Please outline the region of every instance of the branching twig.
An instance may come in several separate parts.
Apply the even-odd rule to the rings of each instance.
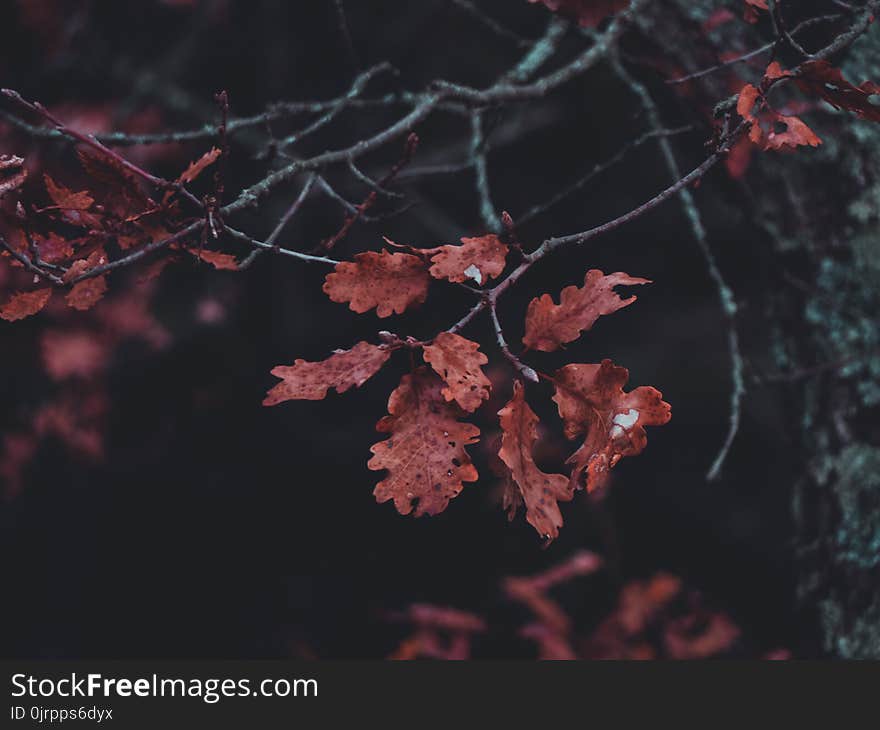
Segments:
[[[529,366],[524,363],[511,351],[503,333],[503,329],[498,316],[496,302],[490,300],[489,305],[490,313],[498,346],[502,353],[514,367],[518,371],[528,380],[535,382],[539,382],[538,374]]]
[[[50,122],[60,134],[90,147],[111,158],[125,169],[161,189],[173,189],[196,206],[201,209],[202,203],[180,183],[169,181],[151,174],[129,161],[100,142],[92,136],[83,134],[68,127],[40,104],[28,102],[16,91],[9,89],[1,89],[0,93]]]
[[[679,192],[680,201],[696,242],[705,261],[710,277],[715,284],[724,316],[727,321],[727,334],[732,383],[730,405],[729,427],[723,444],[707,475],[710,480],[718,477],[722,466],[739,428],[742,399],[745,393],[743,366],[736,323],[736,304],[731,290],[725,280],[710,246],[702,219],[693,196],[688,188],[682,188]],[[644,85],[629,74],[617,57],[612,57],[612,65],[617,75],[639,99],[652,127],[656,131],[662,129],[662,122],[657,105]],[[660,135],[658,143],[669,173],[673,179],[680,179],[681,172],[668,138]]]

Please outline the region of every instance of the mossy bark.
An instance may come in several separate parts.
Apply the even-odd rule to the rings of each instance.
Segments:
[[[763,352],[746,352],[748,359],[770,363],[790,399],[792,430],[802,455],[802,469],[790,477],[794,532],[792,536],[798,601],[812,628],[802,645],[825,655],[843,658],[880,658],[880,399],[880,126],[825,106],[808,114],[824,142],[820,148],[786,156],[770,153],[755,155],[746,182],[757,229],[770,246],[776,280],[761,304],[774,324]],[[677,18],[660,12],[645,21],[656,29],[666,50],[691,72],[707,66],[708,49],[676,42],[676,32],[684,38],[716,8],[715,2],[679,2]],[[854,84],[867,79],[880,80],[880,31],[873,29],[836,61]],[[701,93],[730,93],[718,80],[701,81]]]

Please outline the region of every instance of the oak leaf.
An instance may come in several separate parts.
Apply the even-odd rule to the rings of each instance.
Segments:
[[[187,249],[194,257],[212,265],[216,270],[239,271],[239,264],[235,256],[231,254],[205,249]]]
[[[619,285],[638,285],[651,283],[649,279],[635,278],[621,272],[604,275],[602,271],[594,269],[586,273],[583,287],[571,286],[563,288],[560,297],[560,304],[556,305],[548,293],[534,299],[528,305],[523,342],[527,348],[546,352],[554,351],[562,345],[576,340],[582,332],[589,330],[600,316],[610,314],[633,303],[637,297],[621,298],[613,289]]]
[[[355,256],[354,262],[342,262],[336,265],[334,271],[327,275],[323,290],[334,302],[348,303],[351,310],[358,313],[364,313],[374,308],[378,317],[383,318],[402,313],[409,307],[424,302],[427,296],[430,279],[426,265],[419,257],[410,254],[381,251],[360,253]]]
[[[149,197],[142,188],[140,179],[117,159],[105,152],[89,147],[79,147],[76,152],[85,173],[92,179],[105,186],[107,193],[102,202],[113,210],[121,217],[128,217],[154,207]]]
[[[43,309],[51,297],[52,291],[51,286],[28,292],[23,292],[15,294],[4,304],[0,308],[0,318],[9,321],[16,321],[34,315]]]
[[[489,398],[491,383],[480,367],[488,362],[487,357],[479,351],[479,344],[454,333],[444,332],[436,336],[432,343],[423,347],[424,358],[443,379],[446,385],[441,392],[447,401],[455,400],[464,411],[472,412],[481,406],[483,402]]]
[[[629,0],[528,0],[532,3],[541,2],[551,10],[574,19],[583,27],[595,27],[607,16],[624,8],[629,4]]]
[[[82,311],[90,309],[102,299],[107,290],[106,277],[102,275],[86,279],[73,286],[66,296],[65,299],[70,307]]]
[[[495,234],[479,237],[461,239],[462,245],[446,245],[422,250],[423,254],[430,256],[432,264],[429,270],[431,275],[437,279],[444,279],[456,283],[474,281],[477,285],[481,285],[490,279],[498,277],[504,270],[508,248]]]
[[[866,120],[880,122],[880,106],[872,102],[872,97],[880,95],[880,86],[868,80],[857,87],[846,80],[840,70],[824,60],[806,61],[801,67],[795,82],[804,93],[823,99],[837,109],[849,111]]]
[[[269,391],[263,402],[263,406],[271,406],[289,400],[321,400],[325,398],[329,389],[334,388],[340,395],[352,387],[359,387],[382,368],[390,357],[392,349],[384,345],[375,345],[361,341],[350,350],[339,350],[323,361],[313,362],[297,359],[292,366],[278,366],[272,369],[271,374],[283,380]]]
[[[371,448],[372,456],[367,465],[370,470],[388,470],[388,476],[375,487],[374,495],[380,504],[393,499],[396,508],[401,514],[434,515],[443,511],[451,500],[461,492],[464,482],[475,482],[479,476],[464,447],[477,442],[480,432],[476,426],[458,420],[463,412],[453,403],[447,402],[442,394],[443,384],[439,377],[423,366],[405,376],[389,398],[387,415],[378,422],[377,431],[391,435]]]
[[[87,378],[103,370],[107,364],[109,344],[106,340],[87,331],[74,331],[50,330],[43,333],[41,340],[42,359],[46,372],[52,380],[61,381],[74,377]]]
[[[648,444],[644,426],[666,424],[671,418],[671,406],[662,400],[662,393],[651,386],[641,386],[626,394],[622,389],[629,377],[627,369],[614,364],[606,358],[601,364],[569,364],[554,373],[555,401],[564,424],[565,436],[571,440],[583,435],[584,443],[566,462],[573,464],[571,479],[572,485],[579,485],[583,476],[587,491],[591,492],[604,485],[610,471],[622,457],[639,454]]]
[[[82,311],[90,309],[103,297],[107,290],[106,275],[98,275],[80,281],[73,286],[66,296],[65,299],[70,307]],[[96,249],[87,258],[75,261],[66,272],[64,277],[65,281],[69,282],[99,266],[107,263],[106,253],[102,249]]]
[[[54,205],[60,209],[72,211],[86,211],[94,204],[94,200],[90,194],[86,191],[74,192],[68,188],[55,182],[48,174],[44,174],[44,182],[46,190]]]
[[[751,84],[746,84],[741,91],[737,103],[737,113],[750,123],[749,138],[754,144],[764,150],[791,151],[800,146],[819,146],[823,141],[801,120],[795,116],[788,116],[767,108],[760,90]],[[757,116],[754,112],[755,104],[760,101],[761,110]],[[777,125],[784,125],[784,131],[776,131]]]
[[[522,497],[526,510],[526,519],[538,532],[541,536],[551,540],[556,538],[563,521],[558,505],[558,501],[571,501],[573,494],[569,478],[558,474],[548,474],[540,470],[534,460],[533,450],[537,437],[538,418],[525,400],[523,384],[519,381],[515,381],[513,398],[498,413],[502,430],[502,443],[498,455],[510,471],[511,477]]]
[[[201,173],[209,166],[214,163],[221,154],[221,149],[214,147],[204,154],[198,159],[190,163],[186,170],[178,177],[178,182],[183,183],[187,183],[196,180]]]

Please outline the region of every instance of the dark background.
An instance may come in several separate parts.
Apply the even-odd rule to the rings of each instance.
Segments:
[[[44,444],[21,495],[2,506],[3,654],[8,657],[377,657],[389,653],[401,631],[384,616],[414,601],[448,604],[491,616],[493,629],[479,645],[487,656],[530,656],[531,648],[510,635],[523,616],[499,598],[500,578],[542,570],[585,546],[607,557],[609,569],[564,594],[573,617],[585,627],[613,605],[616,585],[663,569],[679,575],[742,626],[747,654],[781,646],[809,655],[809,634],[794,607],[790,557],[789,474],[801,456],[791,436],[782,389],[752,386],[737,439],[719,482],[703,478],[726,434],[730,380],[724,322],[713,286],[680,208],[674,200],[622,229],[543,262],[505,298],[501,314],[515,343],[529,298],[581,282],[588,267],[652,278],[635,305],[603,321],[565,353],[532,359],[542,369],[608,357],[630,369],[630,385],[654,384],[674,408],[670,425],[650,431],[647,451],[618,465],[607,499],[590,501],[582,494],[562,509],[566,523],[558,540],[546,550],[521,514],[509,525],[497,502],[483,454],[476,456],[483,480],[467,487],[441,516],[414,520],[371,497],[377,476],[364,466],[389,393],[407,366],[402,355],[359,391],[265,409],[260,404],[274,365],[301,357],[314,360],[384,329],[425,337],[457,320],[469,307],[468,297],[436,285],[422,310],[389,320],[355,315],[320,292],[324,271],[268,256],[241,275],[193,267],[170,271],[162,280],[156,311],[175,341],[161,353],[121,347],[108,376],[113,405],[104,464],[85,466],[56,444]],[[255,113],[274,99],[332,98],[350,85],[353,68],[331,2],[263,2],[194,3],[68,3],[55,21],[25,22],[19,3],[0,3],[2,83],[47,104],[112,102],[120,117],[149,103],[163,107],[168,125],[189,128],[213,117],[212,93],[227,88],[235,114]],[[635,102],[601,65],[544,102],[502,111],[495,120],[500,142],[489,157],[494,201],[513,216],[542,201],[645,130]],[[380,79],[370,89],[414,88],[437,77],[483,86],[511,66],[522,52],[449,2],[347,2],[348,20],[362,65],[388,59],[402,71],[399,81]],[[715,251],[741,305],[740,327],[752,375],[767,365],[752,358],[769,327],[759,294],[773,274],[761,236],[749,223],[748,198],[718,169],[696,191]],[[470,171],[403,187],[418,205],[381,224],[359,224],[336,252],[340,256],[380,246],[380,235],[426,247],[483,231]],[[521,231],[527,244],[589,227],[633,208],[670,183],[657,149],[650,144]],[[3,376],[0,394],[5,424],[38,396],[44,381],[29,363],[37,321],[2,327]],[[690,103],[664,90],[649,70],[639,77],[660,90],[668,125],[697,125],[674,141],[685,168],[700,162],[709,133]],[[459,161],[466,155],[466,126],[456,117],[437,115],[421,127],[417,164]],[[378,129],[397,112],[354,112],[304,146],[302,152],[334,148]],[[322,198],[286,233],[285,246],[308,248],[339,226],[340,210]],[[524,2],[480,2],[480,6],[528,38],[540,35],[549,14]],[[236,142],[227,187],[230,195],[265,174],[258,148]],[[289,202],[281,196],[236,224],[265,236]],[[199,324],[191,313],[204,295],[222,300],[228,316],[218,325]],[[536,386],[530,398],[551,432],[559,432],[546,386]],[[483,318],[467,331],[504,368]],[[172,174],[207,147],[194,143],[156,172]],[[366,169],[379,174],[401,151],[398,146],[370,158]],[[354,201],[365,192],[339,171],[333,179]],[[628,50],[633,56],[651,54],[649,43],[635,39]],[[563,55],[570,58],[585,42],[571,33]],[[510,387],[503,384],[491,403],[502,405]]]

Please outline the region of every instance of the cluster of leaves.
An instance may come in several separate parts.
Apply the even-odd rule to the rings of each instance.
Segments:
[[[106,374],[119,347],[136,341],[152,350],[167,348],[172,336],[151,312],[157,275],[184,250],[220,268],[229,268],[229,255],[178,244],[175,250],[146,261],[140,268],[122,276],[119,287],[108,292],[107,275],[97,268],[107,266],[110,252],[124,256],[179,228],[185,221],[175,192],[169,189],[157,203],[144,190],[143,181],[110,152],[86,145],[77,150],[80,170],[70,169],[64,177],[76,181],[66,185],[50,172],[34,175],[40,164],[11,154],[0,159],[0,236],[4,246],[0,254],[0,318],[13,322],[43,312],[42,326],[38,332],[39,364],[48,381],[39,398],[4,435],[0,450],[0,472],[8,498],[22,489],[24,472],[45,442],[59,443],[75,458],[92,464],[103,459],[111,402]],[[190,184],[219,157],[219,150],[213,149],[188,166],[174,184]]]
[[[583,550],[538,575],[509,577],[502,582],[502,594],[507,601],[524,607],[531,617],[517,629],[518,636],[534,644],[539,658],[549,660],[604,659],[628,660],[667,659],[683,660],[702,659],[727,655],[736,650],[743,632],[727,614],[708,608],[698,592],[686,590],[681,579],[671,574],[658,573],[645,580],[634,580],[622,586],[615,607],[586,634],[577,629],[576,623],[558,600],[551,595],[552,590],[575,579],[596,574],[604,566],[601,557]],[[390,618],[410,624],[414,628],[389,656],[393,659],[424,659],[457,660],[472,658],[475,640],[494,629],[485,618],[456,608],[426,604],[414,604]],[[763,658],[784,659],[790,656],[786,650],[774,650]]]
[[[769,64],[759,85],[746,84],[738,95],[737,112],[750,124],[748,139],[762,150],[791,151],[801,146],[818,146],[822,140],[798,116],[781,112],[773,108],[768,98],[768,92],[780,81],[791,79],[806,97],[825,101],[838,110],[848,111],[865,120],[880,122],[880,107],[872,102],[872,97],[880,96],[880,87],[868,80],[857,87],[845,79],[841,71],[824,60],[811,60],[802,64],[795,72],[784,70],[777,61]]]
[[[276,366],[271,373],[281,379],[263,401],[269,406],[296,399],[321,400],[331,388],[340,393],[361,385],[381,369],[396,350],[421,351],[424,363],[405,375],[388,400],[388,414],[377,423],[377,431],[390,436],[373,446],[368,468],[389,473],[373,490],[378,502],[392,501],[400,514],[433,515],[442,512],[467,483],[477,481],[478,473],[466,448],[479,441],[480,428],[463,420],[487,402],[492,385],[482,368],[489,362],[478,343],[448,330],[425,342],[386,334],[378,344],[362,342],[318,362],[296,361],[292,366]],[[527,521],[544,537],[554,539],[563,523],[558,503],[571,500],[576,489],[596,490],[606,482],[609,471],[623,457],[640,453],[646,445],[645,425],[662,425],[670,419],[670,407],[655,388],[644,386],[625,393],[628,371],[606,359],[599,364],[569,364],[542,378],[551,384],[566,437],[582,443],[569,459],[571,475],[544,473],[534,460],[538,418],[527,402],[523,382],[517,379],[511,400],[497,413],[503,436],[498,454],[508,483],[504,501],[512,514],[524,503]],[[373,309],[381,319],[426,301],[431,279],[481,284],[503,274],[510,247],[497,235],[491,234],[429,249],[406,248],[407,252],[367,252],[356,255],[354,261],[339,263],[325,279],[324,290],[330,298],[361,314]],[[563,288],[558,305],[548,293],[532,300],[525,315],[524,349],[552,352],[575,340],[599,319],[633,303],[637,297],[620,298],[614,287],[647,284],[648,280],[590,270],[582,285]]]
[[[525,381],[516,380],[510,400],[497,414],[502,436],[496,455],[505,479],[504,502],[511,516],[523,505],[527,520],[543,538],[554,539],[563,523],[559,503],[571,500],[578,488],[591,492],[607,483],[609,472],[623,457],[640,453],[646,446],[645,426],[666,424],[671,412],[658,390],[646,385],[625,393],[628,371],[610,361],[565,364],[551,374],[538,373],[509,351],[501,333],[490,282],[503,276],[512,247],[522,256],[521,246],[493,233],[423,250],[385,239],[389,248],[357,254],[352,261],[337,263],[322,287],[329,298],[360,314],[372,311],[383,319],[424,303],[434,280],[462,286],[477,294],[494,315],[500,349],[526,379],[550,384],[565,436],[579,445],[568,458],[569,474],[545,473],[535,460],[540,420],[527,401]],[[222,269],[235,270],[239,265],[234,255],[205,248],[209,232],[216,239],[224,227],[217,210],[222,194],[222,176],[215,173],[213,194],[197,200],[186,188],[227,153],[224,130],[219,143],[171,181],[155,178],[94,140],[68,130],[41,106],[29,104],[12,92],[4,92],[82,144],[77,151],[87,185],[69,186],[44,173],[39,205],[4,205],[29,185],[26,161],[17,155],[0,158],[0,194],[8,237],[0,256],[12,273],[11,294],[0,306],[0,317],[10,321],[26,318],[48,307],[55,291],[65,291],[64,304],[80,312],[93,308],[108,292],[107,276],[122,262],[144,260],[140,280],[149,281],[183,253]],[[423,358],[390,395],[387,414],[376,427],[388,437],[373,446],[369,469],[388,472],[373,490],[378,502],[392,501],[400,514],[438,514],[479,474],[468,451],[482,436],[478,426],[465,420],[488,404],[492,385],[484,370],[489,360],[478,342],[463,337],[456,325],[424,342],[380,332],[378,343],[360,342],[319,362],[300,361],[271,370],[281,381],[266,395],[265,406],[298,399],[321,400],[333,388],[338,394],[364,384],[400,349]],[[790,80],[810,101],[820,100],[869,120],[880,121],[880,108],[872,102],[880,90],[874,83],[852,84],[826,60],[808,60],[791,70],[771,62],[759,83],[739,87],[737,111],[744,120],[742,142],[754,148],[785,151],[822,142],[797,115],[797,109],[776,110],[769,101],[770,89]],[[558,304],[548,292],[530,301],[525,317],[523,351],[556,352],[591,328],[598,319],[631,304],[636,297],[620,298],[614,288],[649,283],[645,279],[594,270],[586,272],[583,285],[563,288]],[[629,4],[624,0],[539,0],[550,10],[575,19],[583,27],[595,27]],[[376,189],[320,248],[327,252],[376,199]],[[757,21],[769,7],[765,0],[745,0],[746,20]],[[412,133],[404,159],[376,187],[381,189],[411,157],[416,144]],[[186,231],[202,218],[202,239],[196,243]],[[152,243],[170,241],[158,256],[147,258]],[[711,22],[726,23],[729,11]],[[194,203],[199,217],[185,209]]]
[[[124,253],[168,237],[181,227],[184,217],[174,191],[168,191],[158,203],[145,193],[140,179],[112,155],[87,147],[78,149],[79,162],[94,189],[74,191],[44,173],[43,179],[47,204],[27,210],[20,200],[16,208],[16,217],[9,229],[8,247],[0,255],[9,260],[9,265],[25,273],[36,270],[57,272],[55,284],[70,284],[64,299],[69,307],[82,311],[89,310],[103,298],[107,291],[107,275],[100,271],[109,263],[108,250],[111,246]],[[0,307],[0,317],[8,321],[20,320],[42,311],[49,302],[56,287],[37,278],[37,286],[12,294]],[[231,255],[181,244],[171,244],[172,251],[182,249],[220,269],[235,269],[235,259]],[[221,153],[214,148],[186,168],[176,181],[177,186],[193,182]],[[142,281],[156,277],[173,257],[173,253],[150,263],[141,275]],[[20,188],[27,176],[22,166],[22,174],[13,179]],[[12,185],[7,182],[5,192],[12,192]],[[24,159],[11,158],[23,166]]]

